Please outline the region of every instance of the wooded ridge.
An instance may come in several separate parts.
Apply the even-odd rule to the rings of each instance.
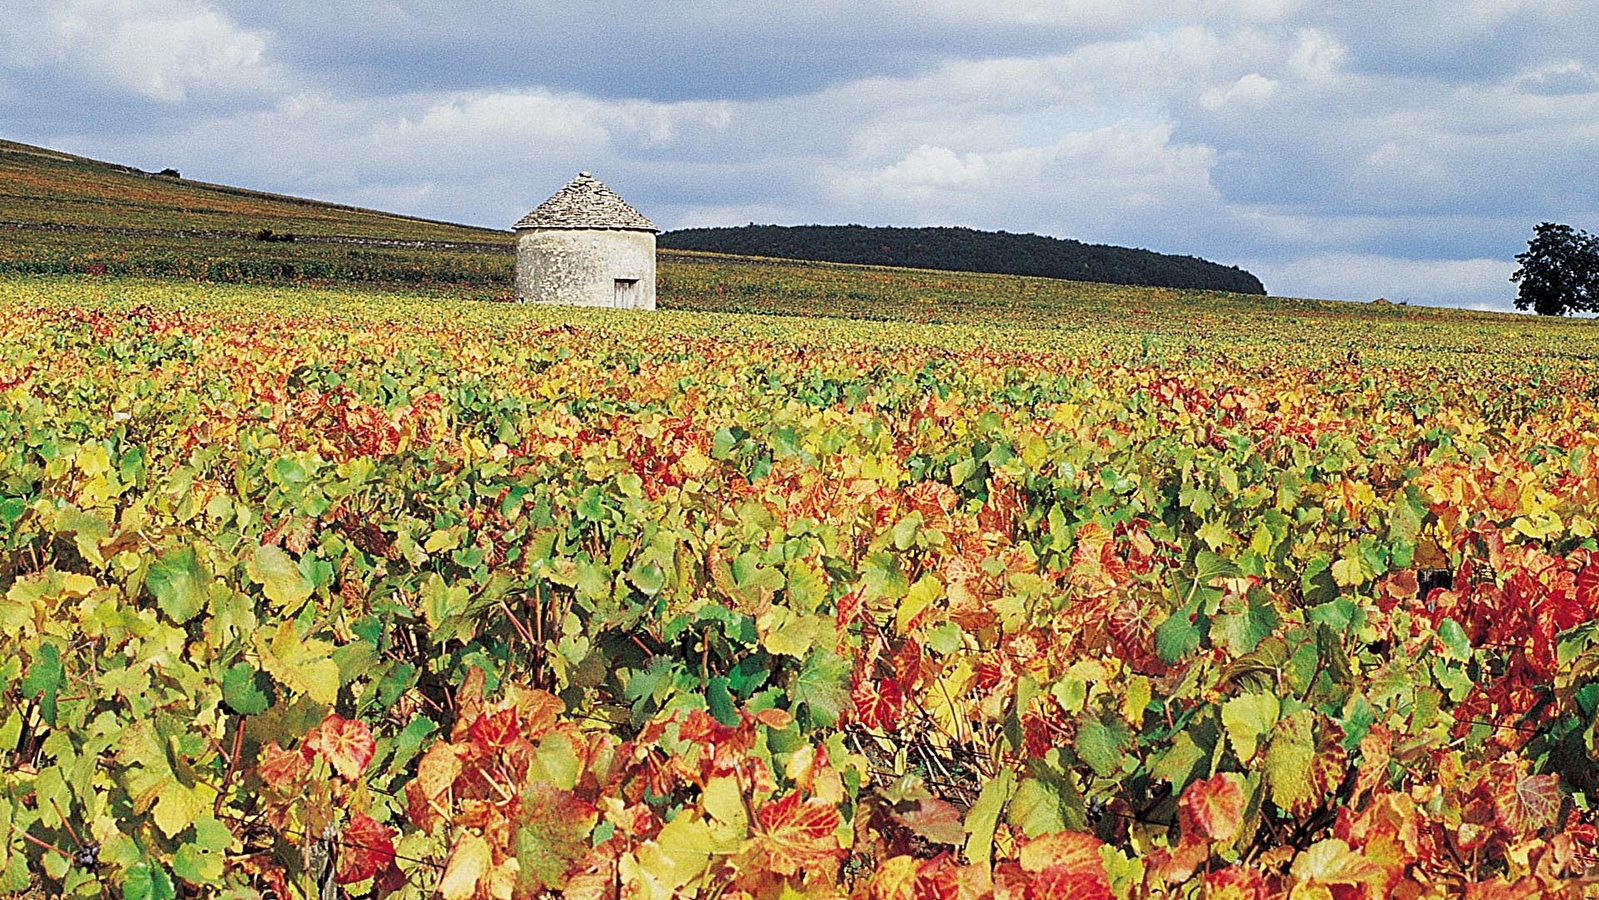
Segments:
[[[1215,290],[1264,295],[1266,291],[1260,280],[1247,271],[1198,258],[1035,235],[945,227],[909,228],[844,225],[779,226],[750,224],[742,227],[685,229],[663,233],[658,240],[660,248],[862,264],[1036,276],[1129,285]]]

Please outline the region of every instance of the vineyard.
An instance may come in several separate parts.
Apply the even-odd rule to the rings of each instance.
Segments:
[[[934,324],[675,311],[633,316],[378,293],[76,277],[0,278],[0,891],[88,897],[746,897],[979,898],[1592,896],[1599,703],[1599,341],[1588,324],[1129,292],[1044,315],[1018,280],[998,277]],[[681,297],[770,313],[826,295],[884,319],[965,284],[938,272],[856,299],[837,268],[800,268],[758,297],[751,267],[668,271]]]
[[[510,241],[507,233],[418,219],[369,210],[170,177],[0,139],[0,223],[37,224],[189,233],[268,230],[303,235],[358,235],[370,238],[439,241]]]

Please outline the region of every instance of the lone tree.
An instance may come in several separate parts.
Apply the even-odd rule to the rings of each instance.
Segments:
[[[1535,235],[1525,252],[1515,257],[1520,266],[1509,279],[1519,284],[1519,293],[1514,305],[1521,310],[1531,309],[1541,315],[1562,315],[1574,312],[1599,312],[1599,238],[1564,225],[1545,222],[1535,227]]]

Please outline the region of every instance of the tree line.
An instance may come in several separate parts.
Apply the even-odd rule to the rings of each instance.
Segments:
[[[845,263],[1032,276],[1142,286],[1213,290],[1262,295],[1266,292],[1260,280],[1247,271],[1197,258],[1041,236],[948,227],[913,228],[821,225],[801,226],[752,225],[737,227],[684,229],[661,234],[658,243],[661,248]]]

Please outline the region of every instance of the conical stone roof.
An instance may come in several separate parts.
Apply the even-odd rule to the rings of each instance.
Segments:
[[[515,224],[514,229],[597,229],[659,231],[650,221],[589,173],[583,172],[554,195]]]

